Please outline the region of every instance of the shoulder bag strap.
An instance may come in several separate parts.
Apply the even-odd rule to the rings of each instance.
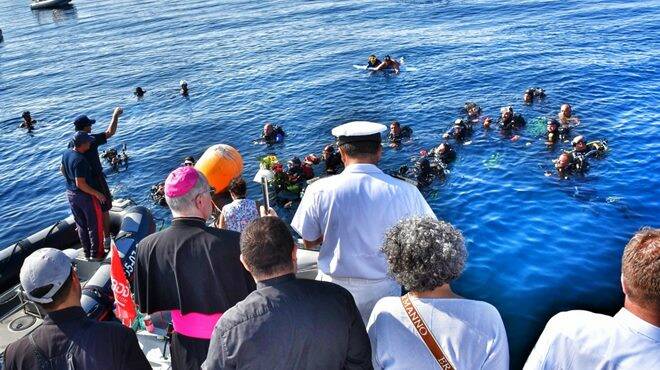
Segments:
[[[51,363],[43,352],[36,343],[33,336],[33,332],[28,335],[29,341],[36,359],[39,364],[39,369],[45,370],[52,369]]]
[[[427,348],[431,353],[439,364],[441,369],[446,370],[455,370],[455,368],[447,358],[423,320],[413,305],[408,294],[401,297],[401,301],[406,312],[412,323],[424,342]]]

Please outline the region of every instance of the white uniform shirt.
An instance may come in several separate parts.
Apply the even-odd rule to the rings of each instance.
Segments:
[[[509,370],[508,342],[504,325],[496,308],[486,302],[463,299],[435,299],[410,297],[412,302],[446,356],[456,369],[482,369]],[[399,297],[385,297],[377,303],[371,315],[367,328],[372,347],[372,361],[375,369],[439,369],[439,365],[421,338],[404,309]]]
[[[320,271],[329,276],[341,278],[357,278],[378,280],[386,278],[387,264],[384,255],[380,252],[385,232],[396,223],[402,219],[413,216],[425,216],[436,217],[418,189],[414,186],[384,173],[373,164],[355,164],[346,167],[342,173],[319,180],[309,185],[291,224],[294,230],[300,234],[304,240],[313,241],[324,237],[318,260],[318,267]]]
[[[623,307],[614,317],[578,310],[559,313],[549,321],[525,364],[524,370],[541,369],[555,370],[568,369],[632,369],[641,370],[660,369],[660,328],[653,325],[637,317]]]

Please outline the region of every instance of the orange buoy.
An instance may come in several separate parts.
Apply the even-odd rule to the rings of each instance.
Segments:
[[[220,193],[226,190],[232,179],[241,175],[243,167],[243,159],[239,152],[234,148],[225,144],[217,144],[208,148],[196,163],[194,167],[205,175],[211,187],[215,188],[216,193]]]

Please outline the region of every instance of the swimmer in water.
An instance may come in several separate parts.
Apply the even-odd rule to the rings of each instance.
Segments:
[[[579,135],[572,140],[573,152],[574,157],[578,156],[589,157],[593,156],[597,157],[603,153],[606,149],[604,146],[593,143],[587,143],[585,137],[581,135]]]
[[[462,141],[466,139],[470,135],[472,131],[472,126],[462,119],[456,119],[453,126],[450,130],[443,134],[443,139],[448,139],[452,138],[458,141]]]
[[[481,110],[480,106],[473,102],[466,102],[464,106],[464,110],[467,115],[469,120],[474,121],[478,119],[480,115],[482,110]]]
[[[181,80],[180,83],[180,92],[182,96],[187,97],[189,96],[189,92],[188,85],[187,81],[183,80]]]
[[[509,131],[522,128],[526,123],[523,117],[519,114],[514,113],[513,106],[507,106],[500,109],[501,114],[498,123],[499,121],[500,126],[503,131]]]
[[[576,167],[572,157],[569,153],[563,151],[555,162],[555,167],[560,178],[561,179],[568,179],[569,175],[573,174],[576,170]]]
[[[24,111],[21,116],[23,120],[21,124],[20,123],[19,128],[26,128],[28,133],[31,133],[37,121],[33,119],[32,120],[31,113],[28,111]]]
[[[558,114],[558,119],[561,124],[563,128],[569,128],[573,126],[576,126],[580,124],[579,118],[572,115],[572,108],[570,104],[566,103],[561,106],[560,111]]]
[[[196,162],[194,157],[190,156],[186,156],[181,166],[194,166]]]
[[[370,68],[377,68],[382,62],[376,57],[377,56],[373,54],[368,57],[368,63],[367,67]]]
[[[266,123],[263,128],[262,135],[262,140],[268,144],[272,144],[281,143],[286,135],[284,131],[280,126],[274,125],[270,123]]]
[[[408,126],[401,126],[398,121],[393,121],[390,125],[390,130],[388,135],[388,139],[390,142],[389,147],[399,147],[402,141],[406,139],[411,139],[413,130]]]
[[[445,165],[446,165],[452,162],[456,159],[456,153],[454,149],[447,143],[442,143],[429,152],[429,156],[434,158],[437,161],[439,161]]]
[[[377,66],[375,70],[378,71],[384,70],[386,69],[390,69],[394,71],[397,75],[400,71],[400,63],[393,59],[388,55],[386,55],[382,63],[381,63]]]
[[[332,145],[327,145],[323,151],[322,158],[324,162],[325,166],[325,172],[329,175],[333,175],[339,173],[344,165],[339,152],[338,153]]]
[[[560,140],[561,134],[559,131],[559,122],[555,119],[550,119],[547,121],[546,132],[546,139],[545,144],[549,146],[553,146],[556,142]]]
[[[143,97],[146,92],[146,90],[145,90],[138,86],[139,87],[136,87],[134,91],[134,95],[139,99],[143,98]]]
[[[536,87],[532,88],[529,88],[524,92],[523,96],[523,100],[525,104],[529,104],[533,103],[534,98],[543,99],[544,99],[546,95],[544,89]]]

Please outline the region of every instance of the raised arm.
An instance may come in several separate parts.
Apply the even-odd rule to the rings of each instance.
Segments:
[[[111,121],[105,133],[106,135],[106,139],[108,139],[112,137],[116,132],[117,127],[119,118],[123,113],[123,109],[120,107],[116,107],[113,113]]]

